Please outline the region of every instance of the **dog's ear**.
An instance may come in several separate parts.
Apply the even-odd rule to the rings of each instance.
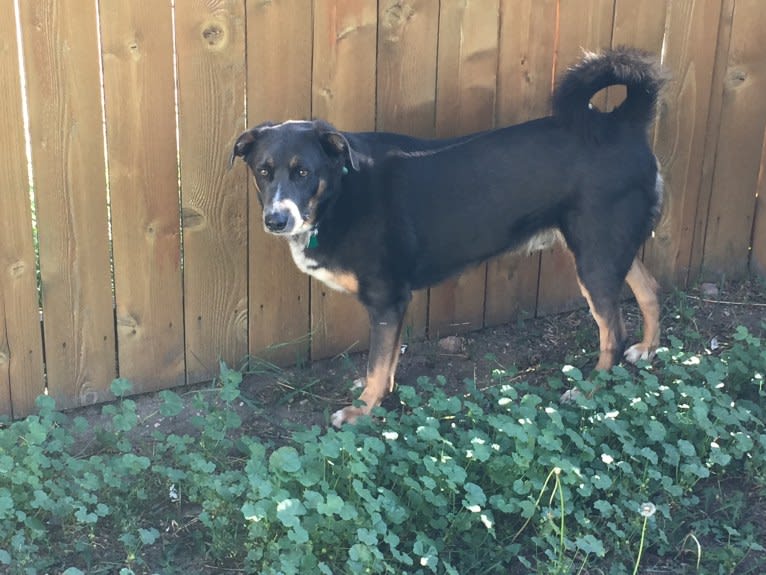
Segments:
[[[360,168],[360,164],[372,164],[372,159],[360,153],[351,146],[345,135],[338,131],[332,126],[323,122],[316,122],[316,128],[323,146],[328,153],[334,156],[342,156],[346,159],[344,163],[357,172]]]
[[[244,132],[239,135],[232,149],[229,159],[229,170],[233,165],[236,157],[243,157],[247,155],[261,132],[263,128],[274,125],[270,123],[264,123]]]

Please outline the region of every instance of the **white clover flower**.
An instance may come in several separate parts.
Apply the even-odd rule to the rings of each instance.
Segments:
[[[601,459],[604,463],[608,465],[614,462],[614,458],[606,453],[602,453],[604,454],[601,454]]]

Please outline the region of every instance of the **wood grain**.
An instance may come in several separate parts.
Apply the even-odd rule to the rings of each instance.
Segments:
[[[597,52],[611,46],[614,9],[614,0],[584,0],[580,2],[561,2],[559,9],[559,33],[556,66],[555,70],[557,79],[570,66],[580,60],[584,50]],[[583,302],[577,282],[573,259],[567,249],[558,246],[542,252],[537,311],[541,315],[566,311],[582,306]],[[601,109],[606,109],[606,92],[602,91],[593,98],[594,104]]]
[[[762,149],[761,160],[757,192],[757,197],[754,226],[751,244],[752,250],[750,267],[752,272],[758,274],[761,278],[766,279],[766,133]]]
[[[0,228],[0,414],[21,417],[32,412],[35,398],[44,391],[43,357],[35,274],[35,258],[32,231],[28,178],[24,145],[25,137],[21,112],[22,100],[14,8],[11,2],[0,3],[0,79],[0,150],[0,210],[4,223]]]
[[[42,0],[20,2],[28,89],[32,165],[38,209],[39,246],[44,317],[48,393],[64,408],[110,400],[109,385],[116,374],[115,328],[110,266],[106,173],[103,140],[98,33],[95,3],[76,7],[70,3],[53,3]]]
[[[723,88],[720,128],[717,136],[718,146],[714,168],[712,190],[708,214],[703,261],[704,267],[714,272],[716,276],[729,278],[742,277],[747,271],[758,175],[766,121],[766,62],[762,55],[763,31],[766,26],[766,12],[758,0],[738,0],[735,4]]]
[[[170,5],[159,6],[150,0],[140,0],[128,3],[101,2],[100,20],[102,32],[109,180],[111,198],[114,269],[116,297],[119,374],[132,381],[137,393],[184,383],[185,374],[180,241],[180,224],[175,111],[172,16]]]
[[[405,3],[394,0],[380,0],[379,6],[378,26],[376,112],[376,130],[398,132],[422,138],[435,138],[435,113],[439,3],[426,0],[416,0]],[[428,305],[428,290],[419,290],[414,293],[405,318],[403,339],[424,337],[427,329]]]
[[[615,2],[612,36],[612,47],[627,46],[644,50],[661,58],[668,3],[663,3],[656,0],[634,0],[630,2]],[[606,94],[606,110],[611,110],[624,101],[626,94],[625,86],[618,86],[608,88]],[[650,140],[653,140],[654,126],[652,126]]]
[[[232,366],[239,364],[247,353],[247,185],[240,171],[228,170],[228,156],[235,137],[245,129],[245,22],[244,5],[236,0],[185,3],[182,9],[176,9],[176,40],[179,100],[179,124],[184,253],[184,308],[186,333],[187,381],[193,382],[211,379],[219,372],[219,359]]]
[[[375,49],[377,38],[377,11],[374,3],[351,0],[315,0],[314,16],[313,110],[316,116],[324,118],[342,130],[362,131],[375,130]],[[334,291],[318,281],[312,279],[311,296],[312,358],[330,357],[345,351],[358,351],[369,346],[369,322],[367,312],[354,296]]]
[[[438,73],[436,107],[436,132],[438,137],[451,137],[494,127],[496,86],[498,55],[499,1],[467,1],[442,3],[439,18]],[[430,289],[429,320],[429,333],[438,337],[450,334],[478,329],[483,326],[484,301],[487,267],[483,264],[465,271],[458,277],[449,279]]]
[[[662,96],[656,127],[654,148],[660,164],[665,186],[663,213],[655,228],[653,237],[646,242],[644,259],[648,267],[659,282],[666,287],[686,284],[692,265],[690,261],[695,231],[695,219],[700,208],[703,167],[708,126],[714,119],[715,106],[711,107],[711,93],[716,56],[716,42],[722,5],[716,0],[705,0],[692,2],[673,2],[668,14],[664,64],[670,75],[670,80]],[[702,229],[698,236],[700,241],[704,238]]]
[[[304,0],[280,0],[276,2],[248,0],[246,4],[247,26],[247,126],[251,127],[264,121],[278,122],[290,119],[311,118],[311,99],[313,32],[311,3]],[[309,277],[296,269],[286,242],[265,232],[262,223],[262,211],[257,199],[257,190],[243,163],[238,162],[234,169],[236,176],[248,180],[248,300],[249,354],[280,364],[286,364],[307,359],[309,352]]]
[[[502,0],[500,7],[501,19],[496,112],[498,125],[510,125],[549,115],[556,34],[556,16],[557,2],[553,0]],[[508,322],[521,314],[534,315],[536,310],[540,254],[510,253],[488,261],[485,307],[485,325],[496,325]]]

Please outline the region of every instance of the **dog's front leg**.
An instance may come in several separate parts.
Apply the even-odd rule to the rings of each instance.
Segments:
[[[344,423],[352,423],[360,416],[369,414],[371,410],[379,405],[386,394],[393,389],[395,371],[399,355],[400,338],[406,306],[389,307],[381,311],[369,309],[371,329],[370,346],[366,378],[364,388],[359,398],[365,404],[361,406],[348,406],[334,413],[332,417],[332,423],[335,427],[339,427]]]

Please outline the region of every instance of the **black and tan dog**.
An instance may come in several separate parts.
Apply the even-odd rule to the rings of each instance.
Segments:
[[[646,138],[663,80],[655,60],[647,54],[623,48],[587,57],[564,75],[553,95],[553,115],[526,123],[448,140],[421,140],[398,134],[341,132],[321,121],[296,121],[259,125],[238,136],[231,157],[243,156],[255,178],[266,231],[286,237],[297,267],[335,289],[355,294],[368,310],[371,326],[369,361],[361,407],[349,406],[333,414],[336,427],[371,411],[393,385],[403,319],[412,290],[427,287],[502,252],[537,244],[540,237],[560,236],[574,256],[580,286],[599,328],[600,354],[596,369],[608,369],[621,357],[626,337],[619,307],[621,287],[626,281],[637,298],[644,320],[644,339],[625,351],[628,361],[651,358],[659,342],[658,286],[635,255],[650,232],[661,205],[662,179]],[[596,92],[615,83],[627,86],[627,99],[610,113],[602,113],[588,104]]]

